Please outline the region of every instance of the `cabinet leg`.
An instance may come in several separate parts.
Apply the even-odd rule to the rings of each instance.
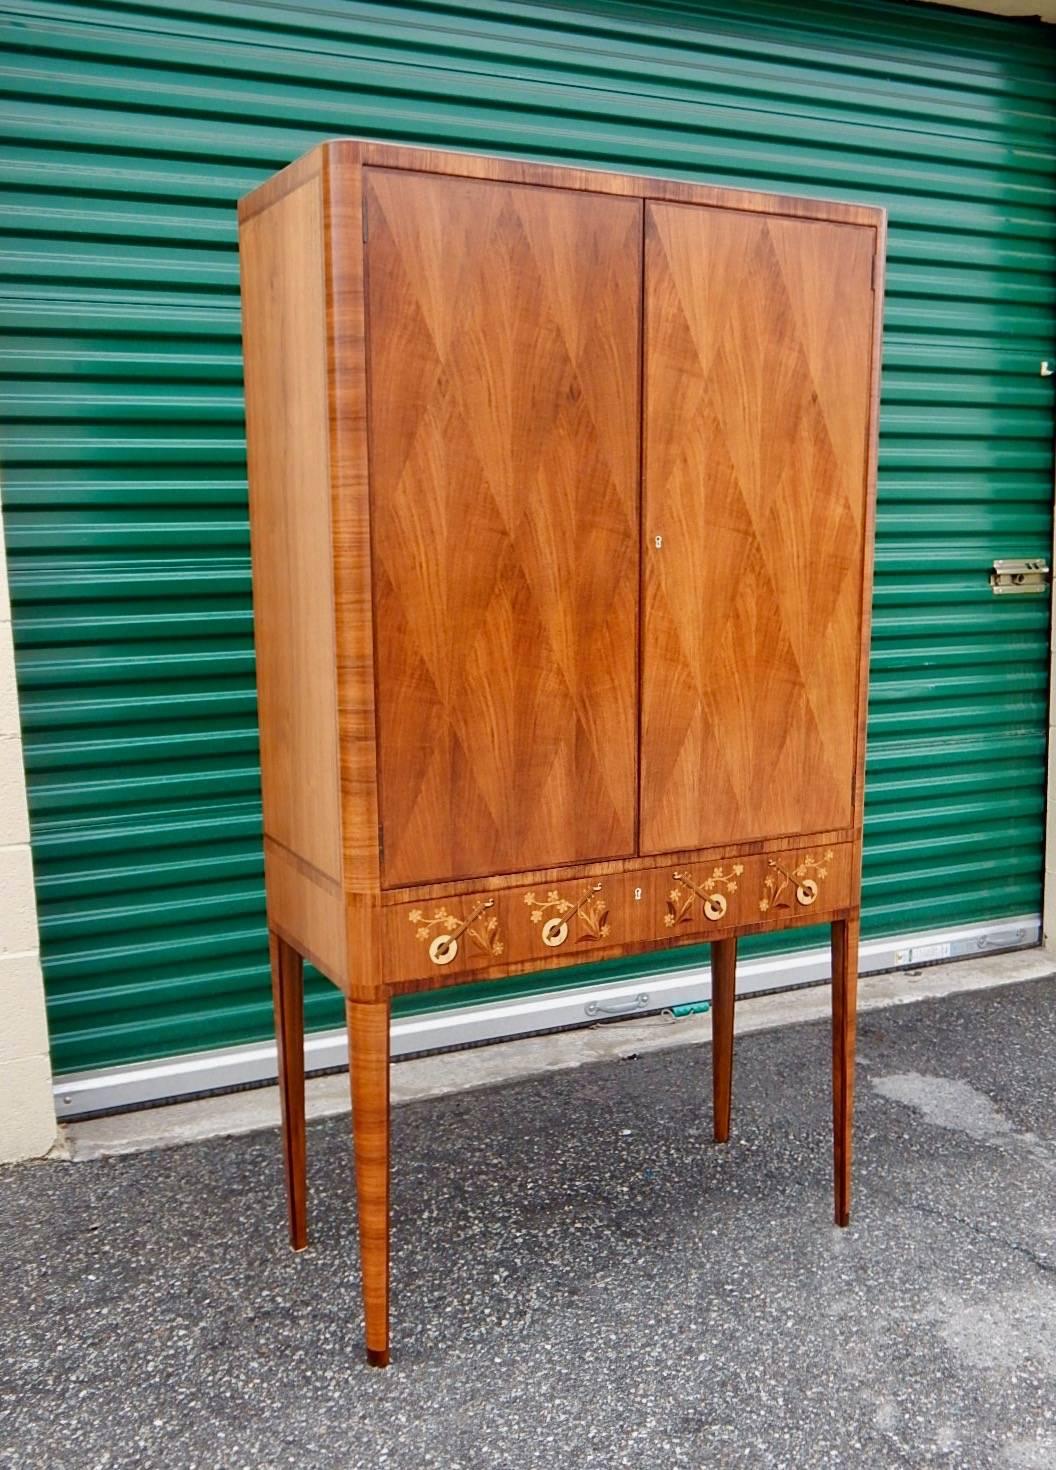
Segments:
[[[832,1020],[834,1169],[835,1224],[846,1228],[850,1218],[853,1124],[859,919],[834,921],[831,936],[832,968]]]
[[[283,1141],[290,1241],[293,1250],[303,1250],[307,1244],[307,1187],[306,1164],[303,971],[303,958],[283,939],[272,931],[269,936]]]
[[[372,1366],[383,1367],[389,1363],[389,1168],[390,1164],[389,1047],[390,1008],[388,999],[374,1002],[348,1002],[346,1009],[349,1040],[350,1075],[367,1359]]]
[[[729,1137],[731,1116],[736,958],[737,938],[714,941],[711,945],[713,1106],[714,1137],[716,1142],[726,1142]]]

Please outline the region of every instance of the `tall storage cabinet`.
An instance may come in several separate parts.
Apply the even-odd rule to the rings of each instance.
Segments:
[[[242,201],[240,220],[250,499],[268,902],[292,1244],[306,1244],[302,960],[309,958],[346,994],[368,1358],[388,1362],[388,1025],[391,994],[687,943],[712,942],[715,1135],[729,1133],[735,945],[740,934],[815,922],[832,925],[836,1221],[848,1221],[865,714],[884,217],[875,209],[347,140],[321,146]]]

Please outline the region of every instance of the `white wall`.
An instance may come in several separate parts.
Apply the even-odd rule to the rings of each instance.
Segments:
[[[11,616],[0,503],[0,1162],[43,1155],[54,1143],[57,1131],[53,1104],[44,999],[15,672]]]
[[[1048,761],[1046,793],[1045,870],[1043,900],[1043,945],[1051,953],[1056,954],[1056,619],[1051,610],[1056,604],[1056,589],[1050,602],[1050,694],[1048,742]],[[1054,527],[1053,559],[1056,566],[1056,527]]]
[[[1037,18],[1046,23],[1056,23],[1056,0],[930,0],[930,2],[1010,17],[1029,18]]]

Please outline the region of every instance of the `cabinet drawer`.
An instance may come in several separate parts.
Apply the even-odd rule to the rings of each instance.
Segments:
[[[644,894],[640,877],[618,873],[474,893],[441,900],[423,900],[385,908],[383,919],[386,978],[391,980],[463,978],[475,972],[586,962],[597,954],[615,954],[640,944],[632,894],[636,888]]]
[[[651,875],[649,913],[656,937],[668,936],[669,942],[703,942],[715,934],[764,926],[776,929],[842,910],[851,904],[852,844],[790,849],[735,859],[674,863],[656,869]]]
[[[474,975],[580,963],[641,949],[701,942],[738,931],[805,923],[851,906],[852,844],[829,847],[799,847],[747,857],[659,863],[631,870],[470,893],[438,900],[416,900],[383,909],[385,980],[396,983],[418,980],[449,984]]]

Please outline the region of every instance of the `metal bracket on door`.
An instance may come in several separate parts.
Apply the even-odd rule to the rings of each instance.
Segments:
[[[1021,594],[1043,595],[1047,590],[1050,582],[1050,567],[1043,558],[1029,559],[995,559],[990,575],[991,591],[996,595]]]

